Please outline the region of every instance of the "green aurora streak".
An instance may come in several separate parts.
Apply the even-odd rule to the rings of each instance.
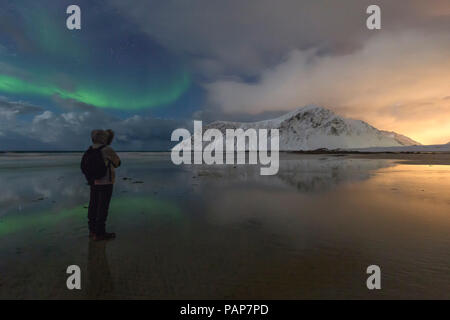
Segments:
[[[165,104],[173,102],[179,98],[186,90],[190,84],[190,79],[188,73],[184,72],[167,88],[157,89],[152,88],[144,95],[139,95],[121,94],[114,90],[114,92],[106,92],[110,90],[92,89],[87,86],[79,85],[72,91],[60,88],[57,86],[49,84],[40,84],[28,82],[12,76],[4,75],[0,75],[0,91],[13,94],[23,94],[49,97],[57,95],[64,99],[71,99],[97,107],[127,110],[136,110]]]

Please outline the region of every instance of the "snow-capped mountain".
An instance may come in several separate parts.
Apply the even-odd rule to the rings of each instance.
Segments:
[[[394,132],[383,131],[376,128],[363,121],[345,118],[337,115],[330,110],[318,106],[310,105],[296,110],[274,119],[249,123],[218,121],[211,123],[204,127],[204,130],[213,128],[218,129],[224,134],[226,129],[236,129],[241,128],[245,130],[250,128],[257,129],[279,129],[280,141],[280,151],[291,151],[325,149],[331,150],[336,149],[403,146],[418,145],[421,144],[407,137]]]

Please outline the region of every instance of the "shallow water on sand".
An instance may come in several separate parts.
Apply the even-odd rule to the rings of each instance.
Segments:
[[[45,154],[0,156],[0,298],[36,298],[43,299],[66,298],[108,298],[203,299],[240,298],[249,299],[346,298],[450,298],[450,165],[404,165],[381,159],[353,159],[349,156],[321,155],[282,155],[279,174],[275,176],[259,176],[259,166],[173,166],[167,153],[123,153],[123,167],[119,169],[107,226],[109,230],[117,232],[117,239],[109,242],[91,242],[87,236],[87,205],[89,193],[79,169],[80,154]],[[66,289],[66,267],[74,264],[80,266],[82,274],[82,291]],[[379,265],[382,271],[381,290],[369,291],[366,287],[366,267],[373,264]]]

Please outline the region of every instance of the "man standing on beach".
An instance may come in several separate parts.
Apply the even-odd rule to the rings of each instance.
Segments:
[[[105,227],[115,179],[115,168],[119,167],[121,163],[120,158],[110,146],[114,137],[114,132],[110,129],[106,130],[93,130],[91,133],[92,144],[83,156],[81,163],[81,168],[90,186],[90,198],[88,214],[89,237],[96,241],[102,240],[106,240],[115,238],[115,233],[106,232]]]

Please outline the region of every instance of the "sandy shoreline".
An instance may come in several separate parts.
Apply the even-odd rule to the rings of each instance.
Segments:
[[[390,152],[322,152],[282,152],[280,155],[280,159],[292,159],[299,156],[304,157],[339,157],[351,159],[373,159],[398,160],[394,162],[401,164],[431,165],[450,165],[450,153],[445,152],[423,153],[408,153],[404,152],[400,153]]]
[[[450,165],[450,153],[367,153],[363,154],[351,154],[347,156],[351,158],[362,159],[384,159],[397,160],[396,162],[400,164],[405,164],[428,165]]]

